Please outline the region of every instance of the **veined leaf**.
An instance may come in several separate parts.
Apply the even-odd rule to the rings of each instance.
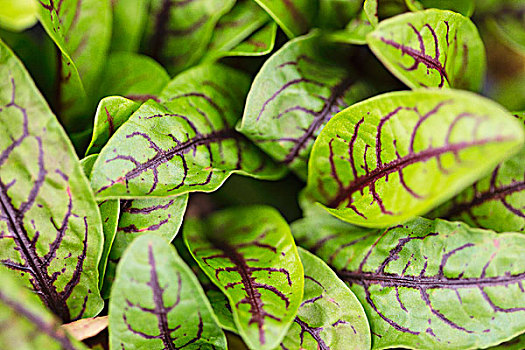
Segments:
[[[204,65],[187,71],[175,78],[159,96],[162,105],[150,100],[142,105],[117,131],[102,150],[94,166],[91,178],[93,188],[100,198],[115,197],[133,198],[150,195],[159,196],[175,195],[192,191],[214,191],[234,172],[261,178],[279,178],[283,173],[283,167],[277,166],[257,148],[233,129],[242,111],[242,105],[248,86],[248,81],[246,76],[232,69],[218,65]],[[232,86],[226,91],[222,86]]]
[[[109,318],[110,348],[115,349],[196,349],[226,349],[226,338],[217,324],[210,305],[196,278],[176,253],[175,248],[162,238],[149,234],[136,239],[126,251],[118,268],[109,306]]]
[[[63,130],[21,63],[0,40],[0,135],[0,257],[3,264],[19,272],[27,287],[39,295],[45,305],[65,322],[82,317],[94,316],[102,309],[102,302],[98,290],[98,274],[97,267],[102,249],[102,224],[94,198],[71,144]]]
[[[350,70],[346,60],[348,52],[317,33],[295,39],[286,44],[269,59],[265,63],[257,75],[249,92],[243,118],[237,129],[255,142],[265,151],[277,160],[287,165],[302,177],[306,178],[306,164],[313,142],[326,122],[338,111],[368,96],[369,92],[365,85],[357,80],[357,75]]]
[[[313,148],[309,163],[308,194],[327,208],[330,213],[353,224],[374,227],[386,227],[425,213],[451,197],[464,188],[485,175],[499,163],[522,146],[524,137],[523,128],[518,121],[497,104],[469,92],[454,90],[421,89],[417,91],[394,92],[375,97],[350,107],[333,118],[320,133]]]
[[[281,341],[294,318],[302,299],[304,282],[303,277],[303,269],[287,223],[274,208],[253,206],[241,208],[232,208],[215,214],[206,220],[186,219],[183,230],[186,245],[199,265],[208,276],[224,293],[228,297],[238,331],[250,348],[257,349],[274,349]]]
[[[59,69],[57,80],[56,98],[57,103],[55,107],[67,128],[76,129],[85,126],[86,123],[79,119],[83,114],[86,102],[84,90],[88,93],[93,92],[105,60],[110,41],[111,29],[111,10],[109,0],[39,0],[39,18],[46,31],[61,51],[61,57],[57,58]]]
[[[148,9],[151,0],[111,0],[113,17],[111,44],[112,51],[119,51],[136,52],[138,51],[148,15]]]
[[[327,350],[370,349],[371,343],[370,328],[363,308],[356,297],[328,266],[320,259],[302,248],[299,248],[299,253],[304,269],[305,286],[303,300],[294,321],[281,345],[281,349]]]
[[[316,22],[317,26],[321,28],[336,29],[340,29],[345,27],[349,23],[351,19],[355,17],[361,9],[363,1],[361,0],[319,0]]]
[[[374,31],[367,35],[367,42],[374,53],[392,73],[411,88],[424,87],[450,87],[478,91],[481,87],[486,67],[484,47],[475,26],[468,18],[450,11],[431,9],[401,15],[382,21]]]
[[[306,33],[312,26],[317,8],[317,1],[313,0],[255,0],[274,20],[281,28],[289,38],[291,38]]]
[[[54,315],[44,308],[35,294],[30,292],[15,276],[12,272],[7,271],[4,267],[0,267],[0,279],[2,283],[0,287],[0,322],[2,325],[0,332],[0,348],[5,350],[22,349],[70,350],[82,350],[87,348],[75,340],[60,328],[60,324]]]
[[[222,53],[223,57],[232,56],[261,56],[270,53],[274,47],[276,38],[277,26],[275,22],[271,22],[266,25],[251,35],[245,40],[229,51]]]
[[[221,17],[231,9],[236,0],[186,0],[182,1],[170,0],[151,0],[150,13],[143,43],[149,55],[162,63],[172,75],[177,73],[195,64],[203,55],[211,39],[215,25]]]
[[[14,31],[21,31],[31,27],[36,24],[37,20],[36,16],[37,8],[35,0],[19,0],[15,1],[9,0],[0,0],[0,7],[2,10],[0,13],[0,27],[2,27]]]
[[[432,213],[434,217],[445,217],[462,220],[471,225],[484,228],[492,229],[498,232],[524,232],[525,228],[525,146],[517,154],[498,165],[490,175],[478,181]],[[523,124],[525,120],[525,112],[515,113]]]
[[[353,228],[333,218],[326,218],[324,224],[303,220],[293,225],[294,235],[301,244],[314,252],[333,267],[341,279],[348,283],[365,308],[371,328],[374,349],[401,347],[424,349],[476,349],[498,344],[522,333],[525,329],[525,294],[523,290],[525,267],[520,261],[525,253],[525,236],[517,233],[497,234],[491,231],[470,228],[465,224],[440,220],[432,221],[422,218],[381,231]]]

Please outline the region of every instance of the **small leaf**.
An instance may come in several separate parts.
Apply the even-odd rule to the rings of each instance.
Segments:
[[[319,8],[317,11],[317,20],[316,18],[317,27],[331,29],[340,29],[345,27],[349,23],[351,19],[355,17],[362,8],[362,0],[319,0]]]
[[[307,350],[330,349],[334,350],[353,349],[370,349],[371,343],[370,328],[363,308],[356,297],[328,266],[320,259],[303,249],[299,248],[299,253],[304,269],[305,286],[303,300],[294,321],[282,343],[280,344],[282,349],[302,349]]]
[[[266,152],[280,162],[286,164],[302,177],[306,178],[306,163],[314,140],[325,123],[338,111],[368,96],[369,90],[363,83],[358,81],[357,75],[349,69],[347,60],[349,52],[329,41],[318,33],[298,38],[289,42],[267,60],[257,75],[249,92],[243,118],[238,130],[247,136]]]
[[[50,313],[46,308],[42,306],[38,297],[27,289],[13,273],[9,271],[4,267],[0,267],[0,279],[2,283],[0,286],[0,322],[2,326],[0,330],[0,348],[5,350],[22,349],[70,350],[82,350],[87,348],[72,338],[61,328],[59,323],[55,316]]]
[[[222,55],[226,57],[239,56],[260,56],[268,54],[273,50],[275,43],[277,30],[277,26],[275,22],[271,22],[266,25],[254,33],[238,45],[229,51],[222,53]]]
[[[306,219],[293,225],[294,235],[301,244],[325,260],[350,287],[363,305],[367,313],[373,337],[374,349],[401,347],[424,349],[450,348],[459,349],[484,348],[498,344],[522,333],[525,329],[525,294],[522,289],[525,276],[525,264],[518,263],[525,253],[525,236],[517,233],[496,234],[492,231],[473,229],[462,223],[439,220],[432,221],[420,218],[405,224],[378,231],[367,229],[357,229],[334,218],[325,218],[324,224]]]
[[[274,20],[281,28],[289,38],[291,38],[308,32],[313,22],[317,6],[316,0],[296,0],[292,1],[288,0],[255,0]]]
[[[486,21],[488,28],[494,33],[508,46],[516,50],[522,54],[525,54],[525,12],[523,9],[523,4],[519,1],[513,2],[501,2],[505,5],[488,13]]]
[[[194,275],[176,253],[175,248],[162,238],[149,234],[136,239],[126,251],[118,268],[109,306],[109,315],[110,349],[180,349],[185,348],[226,349],[226,340],[214,317],[212,309]]]
[[[22,31],[35,25],[37,21],[36,15],[37,9],[36,2],[33,0],[19,0],[15,1],[9,0],[0,0],[0,7],[2,10],[0,13],[0,27],[2,27],[12,31]]]
[[[352,106],[340,113],[329,122],[316,140],[309,162],[308,194],[325,206],[330,213],[350,223],[372,227],[383,227],[402,222],[427,212],[486,174],[501,161],[519,149],[523,143],[523,129],[519,122],[497,104],[469,92],[454,90],[421,89],[416,91],[395,92],[381,95]]]
[[[381,22],[376,29],[367,36],[367,41],[372,51],[394,75],[411,88],[426,87],[450,87],[478,91],[481,87],[484,76],[486,63],[484,47],[475,26],[468,18],[454,12],[433,9],[403,14]]]
[[[193,191],[202,191],[209,192],[216,189],[234,172],[261,178],[281,178],[284,168],[276,165],[266,156],[233,128],[241,114],[244,99],[248,86],[248,81],[246,76],[230,68],[218,65],[205,65],[188,70],[173,80],[159,96],[162,105],[150,100],[143,104],[115,134],[102,150],[94,166],[91,178],[92,185],[99,198],[117,197],[124,198],[135,198],[149,195],[160,196],[176,195]],[[226,91],[222,86],[232,86]]]
[[[368,21],[372,26],[373,27],[377,27],[378,23],[379,23],[378,8],[378,0],[365,0],[363,5],[363,9],[365,14]]]
[[[0,41],[0,145],[0,250],[1,262],[21,275],[25,285],[41,297],[43,303],[65,322],[95,315],[102,309],[102,303],[98,289],[98,264],[103,242],[101,221],[94,197],[71,144],[63,130],[21,63],[5,45]]]
[[[351,44],[358,45],[363,45],[367,44],[366,37],[374,28],[368,20],[363,10],[359,16],[350,21],[344,30],[337,31],[329,34],[330,39],[334,41],[334,42]]]
[[[112,51],[116,51],[137,52],[139,48],[141,38],[143,34],[148,14],[149,5],[151,0],[112,0],[113,20],[112,28],[111,47]]]
[[[61,328],[65,330],[70,334],[77,340],[83,340],[95,336],[107,328],[108,324],[108,316],[103,316],[99,317],[82,319],[66,324],[62,325]]]
[[[294,318],[302,299],[304,282],[301,262],[287,224],[277,211],[270,207],[256,206],[229,209],[215,214],[206,220],[186,219],[183,231],[186,245],[201,268],[229,299],[235,323],[240,334],[249,347],[255,349],[274,349],[282,339]]]

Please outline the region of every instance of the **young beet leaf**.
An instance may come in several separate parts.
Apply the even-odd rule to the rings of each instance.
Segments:
[[[246,76],[230,68],[218,65],[205,65],[188,70],[173,80],[160,95],[161,105],[152,100],[145,103],[120,127],[102,150],[94,166],[91,178],[93,188],[99,197],[119,197],[132,198],[150,195],[159,196],[167,196],[196,191],[212,191],[218,188],[230,174],[235,172],[262,178],[279,178],[283,173],[283,167],[277,166],[266,156],[240,134],[233,129],[242,111],[242,105],[248,86]],[[232,86],[227,90],[221,87]]]
[[[281,345],[281,349],[325,350],[347,350],[354,349],[359,350],[370,349],[371,345],[370,328],[363,308],[356,297],[328,266],[320,259],[303,249],[299,248],[299,253],[304,269],[304,279],[305,283],[303,300],[294,321]]]
[[[268,54],[273,50],[275,43],[277,30],[277,26],[275,22],[270,22],[251,35],[245,40],[229,51],[220,54],[224,56],[260,56]]]
[[[110,47],[112,51],[119,51],[136,52],[138,51],[148,15],[149,4],[151,0],[120,0],[116,1],[111,1],[113,17],[111,43]]]
[[[256,2],[268,13],[281,28],[289,38],[291,38],[306,33],[310,28],[314,19],[317,7],[317,0],[253,0]]]
[[[302,300],[304,283],[302,265],[294,242],[287,224],[277,211],[268,207],[246,207],[229,209],[215,214],[206,220],[186,219],[183,231],[186,245],[199,265],[208,276],[228,297],[237,329],[250,348],[255,349],[273,349],[281,342],[294,318]]]
[[[211,39],[214,27],[223,14],[230,11],[236,0],[186,0],[182,1],[170,0],[151,0],[150,12],[143,44],[148,54],[166,67],[171,74],[175,74],[193,65],[202,58]]]
[[[33,293],[26,289],[24,285],[19,281],[13,273],[6,270],[5,267],[0,267],[0,279],[2,283],[0,286],[0,323],[2,327],[0,331],[0,348],[5,349],[35,349],[58,350],[82,350],[87,348],[70,337],[64,330],[59,328],[60,324],[54,315],[41,305],[39,298]]]
[[[56,44],[62,53],[61,57],[57,57],[58,67],[55,99],[56,103],[55,108],[60,117],[68,128],[75,129],[86,125],[77,119],[83,116],[85,106],[84,89],[89,94],[94,91],[109,48],[111,29],[111,9],[109,0],[38,0],[39,8],[39,18],[46,31]]]
[[[136,239],[126,251],[118,268],[109,306],[109,325],[110,349],[132,349],[226,349],[226,340],[223,333],[217,324],[210,305],[196,278],[176,253],[175,248],[162,238],[149,234]]]
[[[525,146],[518,153],[500,164],[486,177],[478,181],[432,213],[432,216],[447,217],[455,219],[460,219],[471,225],[491,229],[500,232],[523,232],[525,228],[525,186]],[[514,114],[521,122],[525,122],[525,112]]]
[[[432,9],[413,13],[403,14],[381,22],[375,30],[367,35],[367,41],[370,48],[392,73],[411,88],[426,87],[450,87],[478,91],[481,87],[485,71],[485,53],[483,43],[480,38],[476,27],[469,19],[459,14],[449,11]]]
[[[345,59],[349,53],[343,48],[339,48],[319,34],[315,33],[291,41],[285,45],[269,59],[265,63],[257,75],[249,92],[242,121],[238,127],[239,131],[246,135],[265,151],[280,162],[286,164],[302,177],[306,179],[306,164],[313,142],[326,122],[336,113],[342,109],[370,95],[370,93],[363,83],[358,81],[357,75],[351,71]]]
[[[23,66],[8,48],[0,41],[0,131],[0,255],[3,264],[19,273],[27,286],[40,296],[44,304],[65,322],[83,317],[95,316],[103,306],[99,293],[97,265],[102,249],[102,224],[94,198],[69,140]]]
[[[443,202],[493,169],[499,162],[518,150],[523,144],[523,128],[517,120],[497,104],[471,93],[454,90],[426,90],[395,92],[378,96],[350,107],[333,118],[322,131],[313,148],[309,163],[308,194],[325,206],[330,213],[344,220],[358,225],[374,227],[386,227],[425,213]]]
[[[492,231],[473,229],[459,222],[433,221],[420,218],[403,225],[391,227],[383,231],[360,229],[348,226],[334,218],[325,218],[323,223],[309,219],[300,221],[293,225],[294,234],[298,241],[326,261],[349,286],[359,299],[367,312],[373,337],[374,349],[401,347],[424,349],[465,349],[484,348],[498,344],[522,333],[525,329],[525,295],[524,291],[525,266],[519,263],[525,253],[525,236],[518,233],[497,234]]]

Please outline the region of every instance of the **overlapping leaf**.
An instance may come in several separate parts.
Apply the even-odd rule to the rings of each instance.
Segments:
[[[399,223],[426,212],[448,199],[464,188],[485,175],[501,161],[519,149],[523,143],[523,129],[519,122],[497,104],[471,93],[454,90],[421,89],[417,91],[394,92],[375,97],[346,109],[330,121],[316,140],[309,162],[308,194],[325,206],[330,213],[348,222],[364,226],[383,227]]]
[[[192,191],[212,191],[219,187],[231,173],[235,172],[262,178],[278,178],[283,174],[283,168],[276,165],[252,144],[233,129],[242,112],[242,106],[248,83],[246,76],[232,69],[217,65],[204,65],[187,71],[175,78],[166,88],[159,97],[161,105],[152,100],[143,104],[116,132],[101,152],[94,166],[91,178],[93,188],[99,197],[124,197],[131,198],[150,195],[161,196],[175,195]],[[232,87],[225,91],[224,86]]]
[[[525,348],[525,334],[522,334],[522,335],[506,342],[494,347],[488,348],[491,350],[521,350]]]
[[[0,323],[2,326],[0,329],[0,348],[5,350],[18,349],[74,350],[82,350],[87,348],[73,339],[63,330],[59,328],[60,324],[54,315],[53,315],[41,305],[37,296],[26,289],[24,285],[10,272],[3,267],[0,267],[0,279],[2,283],[0,287]]]
[[[519,1],[499,1],[496,9],[493,10],[486,14],[486,20],[488,27],[502,39],[502,41],[519,52],[525,53],[525,12],[523,4]]]
[[[304,282],[302,266],[288,226],[276,210],[268,207],[246,207],[229,209],[215,214],[205,221],[199,221],[195,219],[186,219],[184,227],[184,238],[189,250],[207,275],[228,297],[237,329],[251,349],[274,349],[282,339],[294,318],[302,299]]]
[[[45,305],[64,321],[96,315],[103,306],[98,290],[98,274],[97,267],[102,249],[102,228],[100,216],[93,196],[73,149],[64,132],[35,86],[26,70],[9,49],[0,41],[0,131],[0,257],[3,264],[19,272],[27,287],[39,295]]]
[[[270,53],[274,47],[276,38],[277,26],[275,22],[271,22],[266,25],[251,35],[245,40],[229,51],[220,54],[224,56],[261,56]]]
[[[401,15],[382,21],[374,31],[367,35],[367,42],[374,53],[392,73],[411,88],[425,87],[451,87],[476,91],[480,89],[483,81],[486,63],[483,43],[474,24],[467,18],[455,12],[433,9]]]
[[[348,283],[365,308],[371,327],[374,349],[401,347],[424,349],[463,349],[484,348],[498,344],[522,333],[525,329],[525,294],[523,290],[525,267],[520,261],[525,253],[525,236],[518,233],[497,234],[492,231],[473,229],[462,223],[419,219],[381,231],[352,228],[333,218],[328,218],[321,226],[319,222],[303,221],[293,225],[294,235],[300,243],[314,252],[333,267],[341,278]]]
[[[226,349],[226,340],[214,317],[211,307],[194,275],[176,253],[174,248],[164,239],[151,234],[137,238],[126,251],[118,268],[115,283],[110,301],[109,314],[110,348],[115,349],[192,349]]]
[[[246,104],[243,118],[238,130],[249,137],[260,147],[277,160],[289,166],[302,177],[306,177],[306,164],[313,142],[326,122],[338,111],[368,96],[369,91],[348,66],[348,51],[332,43],[316,32],[315,34],[295,39],[285,45],[269,59],[265,63],[253,82]]]
[[[306,33],[311,27],[315,18],[315,15],[317,7],[317,0],[296,0],[292,1],[288,0],[255,0],[279,25],[289,38],[291,38]]]
[[[369,325],[363,308],[356,297],[348,288],[323,261],[307,251],[299,247],[299,253],[304,269],[305,286],[303,300],[294,321],[283,341],[280,345],[282,349],[327,350],[362,349],[370,349],[371,341]]]
[[[150,14],[147,21],[145,37],[142,43],[149,55],[163,64],[171,74],[177,73],[193,65],[203,56],[212,36],[214,27],[223,14],[229,11],[234,4],[235,0],[224,0],[220,1],[212,0],[150,0]]]
[[[338,29],[344,28],[350,21],[353,18],[357,15],[362,6],[362,0],[319,0],[316,22],[317,26],[321,28]]]
[[[111,50],[118,51],[136,52],[138,51],[148,15],[148,8],[151,0],[114,0],[112,3],[112,11],[113,17],[111,44]]]
[[[490,175],[476,182],[432,213],[433,216],[459,219],[471,225],[491,229],[500,232],[523,232],[525,228],[525,146],[515,155],[497,166]],[[525,119],[525,112],[516,115],[523,123]]]

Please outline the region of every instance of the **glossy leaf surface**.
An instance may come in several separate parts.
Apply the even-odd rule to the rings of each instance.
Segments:
[[[223,333],[217,324],[210,305],[196,278],[176,253],[174,247],[161,237],[149,234],[136,239],[126,251],[119,266],[110,301],[109,314],[110,348],[115,349],[135,349],[139,348],[150,349],[226,349],[226,340]]]
[[[417,215],[421,215],[445,201],[464,188],[485,175],[501,161],[519,149],[523,143],[523,129],[519,122],[497,104],[471,93],[454,90],[421,89],[417,91],[394,92],[378,96],[350,107],[333,118],[322,131],[315,144],[309,162],[308,192],[316,200],[325,205],[330,213],[353,224],[374,227],[384,227],[405,221]]]
[[[64,330],[60,329],[60,323],[55,316],[42,306],[38,297],[30,291],[17,279],[13,273],[6,270],[5,267],[0,267],[0,279],[2,283],[0,287],[0,322],[2,325],[0,332],[0,348],[7,350],[15,349],[22,350],[40,349],[53,350],[82,350],[87,348],[70,337]]]
[[[272,163],[270,159],[233,129],[242,112],[242,103],[248,87],[248,82],[246,76],[232,69],[217,65],[204,65],[187,71],[175,78],[160,95],[161,105],[152,100],[146,102],[120,127],[102,150],[94,166],[91,178],[93,188],[99,197],[123,197],[130,198],[150,195],[159,196],[175,195],[192,191],[212,191],[219,187],[231,173],[236,172],[262,178],[279,178],[284,170]],[[232,86],[228,91],[221,86]]]
[[[368,96],[369,92],[362,82],[357,81],[356,75],[348,68],[348,62],[342,59],[348,52],[328,41],[319,34],[313,34],[290,41],[267,60],[256,77],[249,92],[243,118],[238,130],[247,136],[266,152],[280,162],[286,164],[302,177],[306,178],[306,164],[313,142],[326,122],[338,111]]]
[[[281,28],[289,38],[291,38],[306,33],[310,28],[313,22],[317,5],[317,1],[313,0],[296,0],[292,1],[288,0],[255,0],[273,19]]]
[[[481,87],[484,76],[486,63],[483,43],[474,24],[467,18],[459,14],[449,11],[431,9],[401,15],[382,21],[375,30],[367,36],[368,45],[374,53],[392,73],[411,88],[426,87],[450,87],[478,91]]]
[[[366,315],[361,305],[356,297],[328,266],[320,259],[302,248],[299,248],[299,253],[304,269],[305,286],[303,300],[294,321],[281,345],[282,349],[326,350],[349,349],[370,349],[371,345],[370,331]]]
[[[76,318],[94,316],[103,307],[98,290],[98,263],[102,249],[102,224],[96,203],[72,146],[65,133],[36,87],[22,64],[4,44],[0,42],[0,134],[0,253],[2,263],[20,274],[27,287],[39,295],[46,306],[66,322]]]
[[[498,344],[522,333],[525,328],[525,294],[522,289],[525,276],[525,265],[518,263],[525,252],[525,236],[518,233],[497,234],[492,231],[472,229],[463,223],[417,219],[409,223],[378,231],[355,228],[333,218],[328,218],[322,225],[318,222],[301,221],[293,226],[296,239],[332,266],[341,278],[346,281],[364,306],[370,322],[374,349],[401,347],[424,349],[476,349]]]
[[[228,297],[237,329],[250,348],[257,349],[274,349],[281,341],[294,318],[302,300],[304,283],[303,270],[296,247],[286,222],[274,208],[255,206],[229,209],[216,213],[205,221],[193,219],[186,219],[183,231],[186,244],[199,265],[207,275],[224,293]]]

